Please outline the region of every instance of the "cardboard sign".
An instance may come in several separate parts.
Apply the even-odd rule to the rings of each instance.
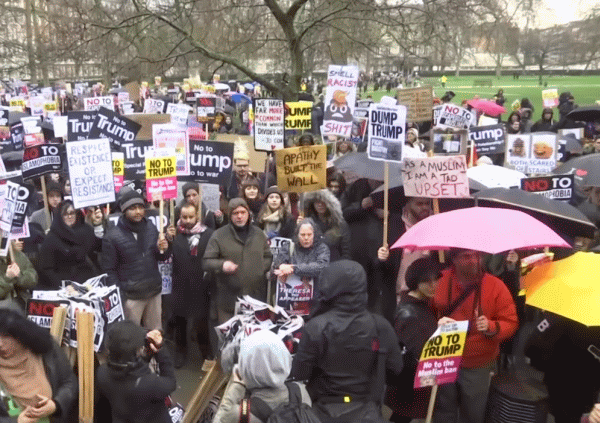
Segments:
[[[67,122],[67,141],[78,141],[88,139],[88,135],[95,119],[97,114],[95,111],[91,112],[79,111],[72,111],[67,114],[68,119]]]
[[[234,145],[230,143],[207,141],[193,141],[189,143],[190,174],[179,178],[181,180],[215,184],[224,184],[228,183],[231,177]]]
[[[559,175],[525,178],[521,179],[521,189],[525,191],[531,192],[542,195],[550,199],[569,201],[573,198],[574,176],[572,173],[567,175]]]
[[[460,129],[467,129],[475,123],[475,114],[467,109],[451,104],[444,104],[439,115],[437,126],[443,129],[453,128]]]
[[[196,114],[198,122],[207,123],[215,118],[216,114],[217,102],[217,98],[213,96],[201,96],[196,99]]]
[[[43,116],[44,112],[44,104],[46,100],[43,96],[34,96],[36,97],[31,97],[29,101],[29,105],[31,113],[31,116]]]
[[[0,185],[0,229],[6,232],[10,232],[12,228],[14,215],[19,189],[19,185],[8,180],[5,184]]]
[[[92,139],[106,138],[110,141],[111,149],[119,151],[123,142],[130,142],[134,140],[141,127],[139,124],[114,112],[105,108],[98,109],[98,111],[90,130],[88,137]]]
[[[285,127],[284,116],[284,104],[283,100],[277,99],[254,99],[254,144],[255,150],[264,151],[271,151],[284,148],[284,131]]]
[[[189,137],[187,128],[171,124],[155,124],[153,127],[153,145],[155,149],[169,149],[174,150],[177,158],[177,175],[181,176],[185,175],[189,175],[190,170],[189,153]]]
[[[115,190],[118,193],[122,187],[124,182],[124,153],[120,152],[111,152],[112,163],[113,173],[113,178]]]
[[[34,190],[32,186],[28,185],[18,185],[18,189],[17,198],[15,203],[15,207],[12,228],[15,229],[23,228],[25,224],[27,218],[27,214],[29,206],[33,198]]]
[[[356,90],[359,72],[358,68],[354,66],[344,66],[330,65],[328,70],[327,79],[327,86],[325,99],[324,118],[323,124],[324,130],[322,135],[326,136],[331,135],[338,135],[347,138],[351,136],[353,112],[356,100]]]
[[[27,148],[24,150],[22,167],[22,176],[24,180],[27,180],[38,177],[48,173],[60,172],[62,169],[62,157],[64,150],[64,144],[46,144]]]
[[[403,105],[407,107],[407,119],[411,122],[422,122],[431,120],[432,114],[433,94],[433,90],[431,86],[424,86],[415,88],[401,89],[397,91],[397,100],[398,104]]]
[[[201,184],[202,190],[202,202],[206,205],[207,209],[214,212],[220,209],[220,200],[221,196],[220,187],[218,184],[212,184],[205,183]]]
[[[53,127],[54,131],[55,138],[67,138],[68,132],[68,116],[55,116],[52,120]]]
[[[68,307],[70,303],[68,300],[57,299],[53,300],[39,299],[32,298],[27,301],[26,309],[27,313],[27,319],[32,321],[41,327],[50,329],[55,306],[56,308],[61,306]]]
[[[353,114],[353,123],[352,130],[350,140],[355,143],[360,143],[368,141],[368,131],[369,109],[367,108],[356,107]]]
[[[124,91],[126,92],[121,92],[117,93],[117,99],[119,104],[121,104],[125,102],[129,102],[130,100],[130,96],[129,92],[128,92]]]
[[[306,315],[310,314],[310,306],[314,292],[314,282],[312,278],[306,277],[301,278],[294,274],[283,277],[279,277],[277,281],[276,294],[276,305],[282,307],[289,315]]]
[[[557,157],[557,139],[556,134],[546,133],[535,133],[531,134],[508,134],[506,146],[506,162],[517,170],[528,174],[549,173],[556,167]]]
[[[267,240],[272,254],[275,262],[276,257],[280,254],[285,250],[289,251],[290,246],[292,242],[292,240],[288,238],[280,237],[274,237]]]
[[[167,105],[167,109],[166,113],[171,116],[171,123],[183,127],[187,127],[188,116],[191,109],[190,107],[184,104],[168,103]]]
[[[35,134],[25,134],[24,139],[24,146],[25,148],[43,144],[45,143],[45,141],[43,133],[37,133]]]
[[[114,100],[113,96],[106,96],[102,97],[90,97],[84,98],[84,111],[97,111],[103,108],[110,109],[108,110],[114,111]]]
[[[302,101],[298,102],[285,102],[285,129],[290,130],[294,129],[301,130],[306,130],[311,129],[312,123],[312,109],[313,103],[308,101]]]
[[[177,174],[176,165],[177,159],[175,155],[164,157],[146,157],[145,161],[146,165],[146,192],[148,201],[156,201],[162,197],[165,200],[177,197]]]
[[[429,149],[434,151],[435,155],[455,155],[466,154],[467,150],[467,146],[468,134],[467,130],[442,130],[438,128],[431,129],[431,135],[429,145]]]
[[[69,169],[69,176],[71,184],[71,193],[75,209],[107,204],[115,201],[115,188],[114,184],[110,143],[108,139],[92,139],[81,141],[74,141],[66,143],[66,150]]]
[[[499,124],[493,126],[473,127],[469,128],[469,139],[470,143],[475,143],[476,152],[480,156],[485,155],[500,154],[505,152],[505,134],[504,125]]]
[[[397,106],[377,104],[371,104],[369,111],[369,125],[368,156],[370,159],[394,162],[402,162],[402,153],[405,140],[406,110],[406,106]]]
[[[144,106],[143,113],[150,114],[160,114],[164,113],[165,102],[162,100],[149,98],[144,100]]]
[[[458,156],[437,156],[425,158],[405,158],[402,173],[402,178],[405,194],[408,197],[445,198],[460,198],[469,197],[469,183],[467,175],[467,168],[465,156],[460,155]]]
[[[552,89],[542,90],[543,107],[546,108],[550,108],[557,107],[559,104],[559,97],[558,90],[555,88]]]
[[[312,146],[294,147],[275,151],[277,171],[277,184],[280,190],[290,192],[308,192],[326,188],[326,163],[327,145],[314,145]]]
[[[145,158],[149,151],[153,150],[153,145],[151,140],[135,140],[131,142],[123,143],[121,147],[121,151],[124,155],[124,179],[130,181],[137,180],[141,181],[145,180]]]
[[[467,335],[469,321],[457,321],[443,325],[440,325],[424,346],[421,355],[415,376],[414,383],[414,388],[419,388],[428,386],[449,384],[457,380]]]

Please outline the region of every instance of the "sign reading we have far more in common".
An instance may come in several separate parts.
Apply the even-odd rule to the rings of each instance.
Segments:
[[[445,198],[456,198],[469,197],[469,184],[467,174],[467,166],[464,154],[455,156],[437,156],[425,158],[405,158],[402,173],[402,178],[405,194],[408,197]]]
[[[284,128],[285,124],[284,115],[284,102],[280,99],[262,98],[254,100],[254,144],[255,150],[262,151],[270,151],[284,148]]]
[[[312,146],[286,148],[275,152],[276,159],[278,188],[283,191],[296,192],[308,192],[326,188],[326,163],[327,145],[314,145]]]

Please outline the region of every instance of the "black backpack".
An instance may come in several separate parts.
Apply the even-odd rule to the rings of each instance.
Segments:
[[[255,397],[243,398],[241,406],[240,423],[245,423],[249,422],[250,412],[263,422],[268,423],[322,423],[310,406],[302,402],[302,396],[300,388],[298,384],[294,382],[285,383],[289,393],[289,402],[281,405],[273,410],[264,400]]]

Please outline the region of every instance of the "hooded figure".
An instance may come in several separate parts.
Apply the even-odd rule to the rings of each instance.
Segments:
[[[384,368],[398,375],[403,368],[403,361],[396,334],[390,324],[381,316],[367,312],[367,286],[366,273],[360,264],[349,260],[340,260],[325,268],[320,276],[320,281],[315,293],[316,299],[311,318],[304,327],[298,350],[293,360],[292,375],[295,380],[308,380],[307,387],[313,401],[313,407],[323,422],[340,421],[351,422],[381,422],[381,403],[385,381]]]
[[[553,119],[553,109],[548,107],[543,109],[541,119],[534,123],[531,128],[531,132],[551,131],[552,127],[556,122]]]

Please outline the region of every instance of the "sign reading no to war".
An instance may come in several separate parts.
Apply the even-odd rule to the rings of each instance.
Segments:
[[[405,158],[402,173],[403,184],[406,197],[447,198],[456,198],[469,197],[469,184],[467,174],[467,169],[466,160],[464,155],[456,156],[439,156],[424,158]]]
[[[67,142],[66,148],[73,201],[75,209],[111,203],[115,201],[115,191],[110,143],[107,138]]]
[[[177,159],[175,155],[164,157],[146,157],[146,189],[148,201],[154,201],[160,198],[161,194],[163,199],[172,199],[177,197],[177,174],[176,167]]]
[[[90,97],[84,98],[84,111],[96,111],[103,107],[108,109],[114,111],[114,98],[111,96],[106,96],[102,97]]]
[[[306,130],[311,129],[312,123],[312,109],[313,103],[308,101],[301,101],[297,102],[285,102],[285,130]]]
[[[178,176],[178,179],[182,181],[193,181],[220,185],[229,183],[231,176],[232,169],[234,144],[229,142],[207,141],[202,141],[198,142],[190,142],[189,146],[190,166],[190,175]]]
[[[369,124],[368,155],[370,159],[397,162],[402,161],[402,154],[405,137],[404,129],[406,122],[406,116],[407,110],[405,106],[397,106],[378,104],[371,104],[369,112]]]
[[[276,151],[277,180],[279,189],[290,192],[308,192],[326,188],[326,163],[327,145],[314,145],[310,146],[287,148]]]
[[[414,388],[419,388],[428,386],[448,384],[456,381],[460,367],[469,324],[469,321],[458,321],[439,326],[432,336],[428,340],[423,348],[415,376],[414,383]]]
[[[262,99],[254,99],[254,103],[253,107],[254,113],[254,148],[258,151],[271,151],[284,148],[284,100],[264,98]]]

